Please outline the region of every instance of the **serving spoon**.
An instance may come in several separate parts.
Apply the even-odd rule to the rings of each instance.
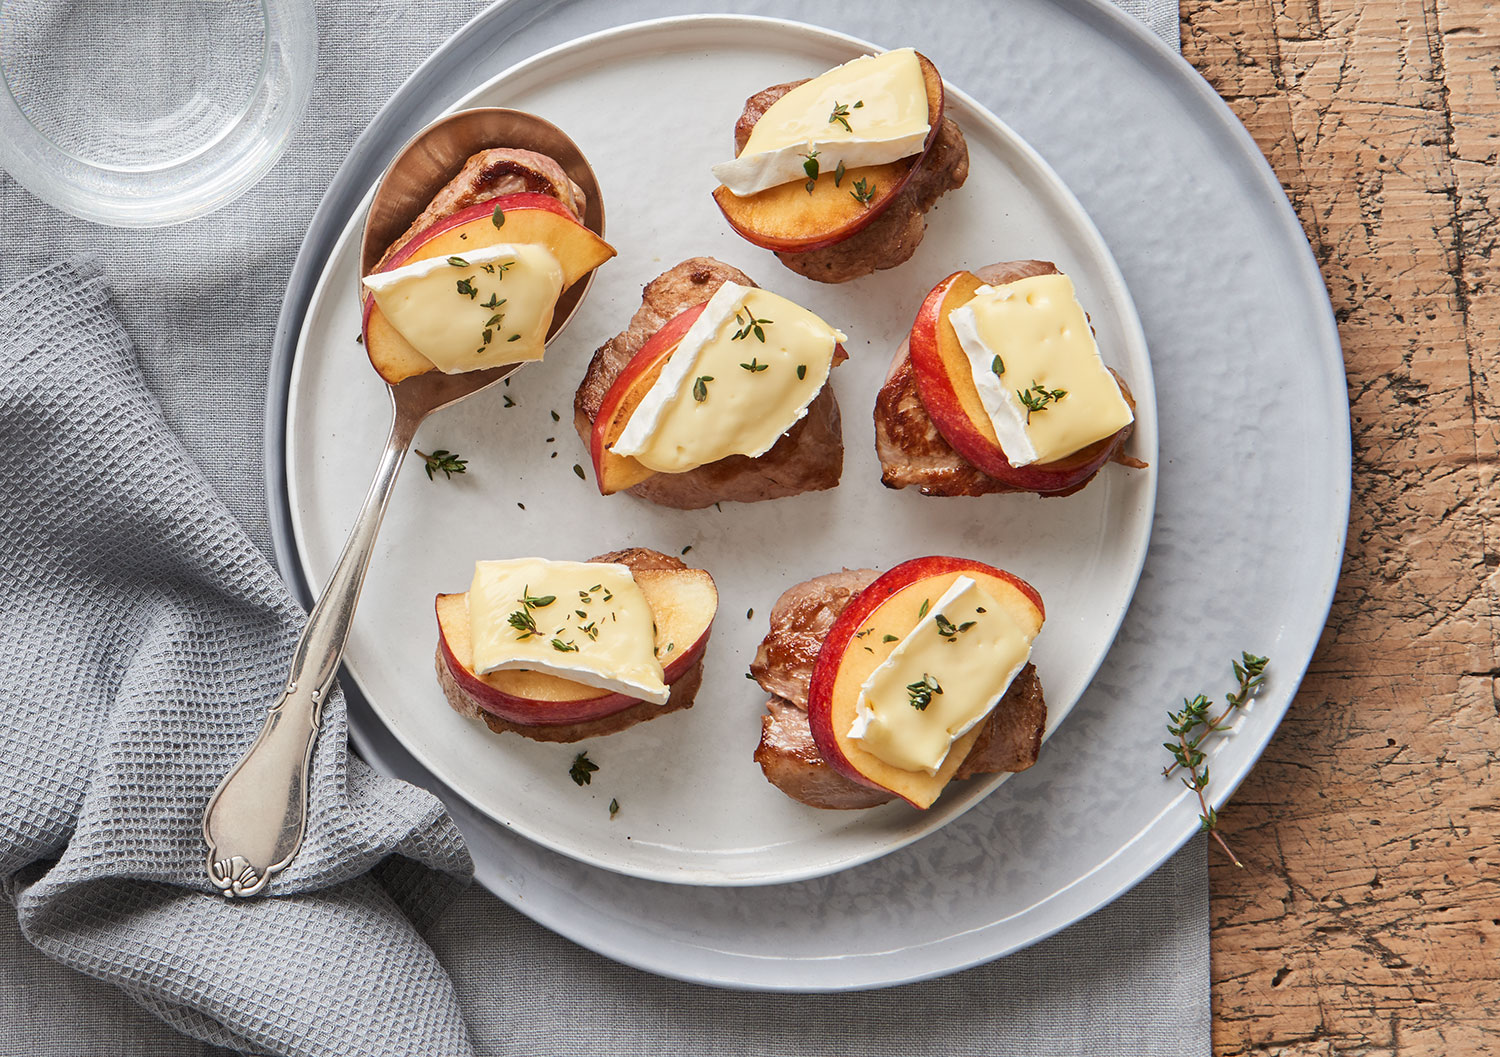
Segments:
[[[306,825],[309,766],[323,707],[339,668],[369,560],[395,480],[421,422],[431,414],[499,382],[521,364],[451,375],[433,370],[388,386],[393,413],[391,428],[379,467],[341,554],[298,640],[283,693],[270,707],[258,737],[212,795],[203,818],[209,878],[227,896],[251,896],[263,891],[273,875],[287,866],[301,845]],[[447,115],[423,129],[396,156],[376,189],[363,231],[360,275],[369,275],[384,253],[473,154],[495,146],[525,149],[551,156],[586,194],[584,224],[603,237],[603,207],[595,174],[574,142],[555,125],[531,114],[502,108],[478,108]],[[573,318],[594,278],[592,272],[561,294],[546,339],[550,342]]]

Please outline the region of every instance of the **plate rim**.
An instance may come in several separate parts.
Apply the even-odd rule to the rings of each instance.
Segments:
[[[945,82],[945,90],[989,126],[984,130],[1030,167],[1025,176],[1036,181],[1039,199],[1055,201],[1067,216],[1068,236],[1083,239],[1123,335],[1123,345],[1141,357],[1131,368],[1145,427],[1138,430],[1136,453],[1147,461],[1140,504],[1126,516],[1133,544],[1122,602],[1103,636],[1106,643],[1084,675],[1082,689],[1065,710],[1052,706],[1043,739],[1048,740],[1076,706],[1107,656],[1129,611],[1150,547],[1158,487],[1158,429],[1154,379],[1149,348],[1132,295],[1110,247],[1070,187],[1022,136],[968,93]],[[600,861],[577,849],[502,814],[461,787],[454,765],[416,744],[384,712],[357,672],[347,663],[340,668],[346,691],[354,685],[374,716],[424,769],[490,821],[544,848],[595,868],[642,880],[695,887],[752,887],[794,883],[833,875],[897,852],[949,825],[983,802],[1013,775],[1005,772],[991,775],[947,815],[871,842],[867,848],[832,862],[825,859],[769,874],[735,875],[721,867],[633,866]],[[773,36],[792,34],[813,46],[846,47],[855,54],[884,50],[873,43],[833,29],[774,17],[727,14],[695,14],[637,21],[579,36],[534,54],[490,77],[445,108],[450,111],[469,106],[507,80],[543,74],[560,58],[601,48],[614,52],[639,37],[638,47],[665,35],[682,34],[700,48],[709,39],[732,39],[750,25]],[[302,397],[301,373],[309,361],[303,352],[312,340],[312,323],[306,320],[296,342],[290,372],[285,437],[289,499],[295,471],[290,467],[308,447],[296,438],[293,424]],[[303,519],[290,518],[296,557],[306,580],[310,571]],[[323,302],[334,278],[326,262],[312,292],[309,308]],[[355,210],[337,237],[333,253],[357,230],[363,208]],[[360,199],[362,208],[373,194],[374,186]]]
[[[664,976],[723,987],[798,992],[824,992],[896,985],[954,972],[1022,949],[1097,911],[1155,872],[1198,831],[1190,812],[1179,809],[1177,824],[1158,848],[1070,912],[1041,917],[1040,927],[1021,939],[995,935],[999,922],[925,944],[925,957],[913,962],[914,945],[866,961],[872,968],[831,983],[789,958],[776,961],[775,971],[757,974],[743,968],[754,960],[731,951],[707,952],[716,968],[680,971],[669,958],[681,940],[672,939],[665,955],[651,949],[620,946],[576,926],[572,916],[518,901],[487,882],[489,890],[549,929],[617,961]],[[281,444],[292,351],[287,335],[299,333],[310,293],[309,274],[320,275],[329,247],[354,209],[346,204],[356,168],[378,163],[383,153],[376,143],[388,127],[413,118],[424,85],[439,78],[446,65],[479,52],[479,41],[505,28],[512,13],[537,17],[555,0],[498,0],[455,33],[412,73],[359,137],[317,207],[293,267],[271,349],[264,437],[266,489],[274,558],[291,591],[305,604],[311,596],[289,544],[289,515]],[[1106,0],[1050,0],[1061,14],[1110,38],[1157,81],[1180,97],[1208,134],[1228,139],[1239,171],[1251,178],[1261,207],[1269,213],[1294,265],[1296,286],[1311,292],[1308,345],[1323,369],[1344,377],[1341,343],[1326,286],[1299,219],[1264,154],[1230,108],[1192,66],[1136,20]],[[1314,617],[1321,628],[1334,597],[1347,535],[1352,468],[1348,394],[1344,384],[1331,386],[1325,410],[1345,427],[1329,429],[1329,469],[1334,487],[1327,495],[1332,547]],[[1256,744],[1236,768],[1219,771],[1212,803],[1218,808],[1232,795],[1266,749],[1297,690],[1319,638],[1314,632],[1301,652],[1278,666],[1290,674],[1257,703],[1270,717]],[[363,752],[373,749],[353,722],[350,735]],[[1165,811],[1149,828],[1169,827]]]

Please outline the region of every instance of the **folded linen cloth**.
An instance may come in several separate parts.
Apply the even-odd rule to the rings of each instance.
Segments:
[[[185,454],[148,393],[101,278],[89,265],[58,264],[0,291],[0,650],[8,665],[0,681],[0,893],[13,902],[25,937],[58,961],[117,986],[175,1028],[215,1044],[306,1057],[388,1054],[466,1055],[472,1052],[449,979],[419,934],[466,884],[472,866],[459,834],[433,796],[380,776],[348,751],[342,699],[329,700],[311,770],[311,812],[301,853],[275,881],[273,896],[230,905],[207,880],[200,816],[211,792],[258,731],[263,712],[281,686],[301,615],[285,587]]]

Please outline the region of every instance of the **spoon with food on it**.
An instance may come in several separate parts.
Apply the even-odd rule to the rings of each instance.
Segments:
[[[342,658],[366,570],[394,482],[420,423],[429,415],[500,381],[525,364],[542,359],[545,348],[573,318],[591,284],[594,270],[616,254],[604,238],[604,213],[596,176],[577,145],[555,125],[531,114],[498,107],[455,112],[426,127],[397,154],[375,191],[363,232],[361,251],[362,340],[372,365],[388,386],[394,415],[383,458],[343,550],[297,642],[284,691],[271,705],[260,734],[210,799],[203,819],[209,877],[226,896],[254,896],[291,861],[302,841],[306,823],[308,769],[322,711]]]

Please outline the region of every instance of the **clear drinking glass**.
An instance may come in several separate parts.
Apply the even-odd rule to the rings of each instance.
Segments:
[[[280,156],[309,98],[316,62],[316,20],[312,0],[0,0],[0,165],[37,197],[84,219],[121,227],[163,226],[202,215],[230,203],[256,182]]]

